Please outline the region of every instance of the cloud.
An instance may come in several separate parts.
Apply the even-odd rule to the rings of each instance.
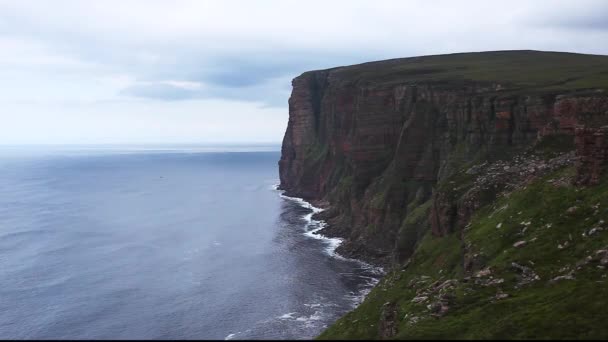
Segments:
[[[100,2],[73,0],[36,1],[32,0],[10,1],[0,0],[0,82],[0,99],[5,103],[46,103],[54,110],[34,114],[40,117],[71,111],[70,101],[91,103],[122,102],[124,107],[113,108],[126,118],[144,103],[164,104],[182,111],[184,103],[201,105],[200,112],[206,112],[210,101],[226,101],[248,105],[251,112],[263,109],[283,114],[271,118],[286,125],[287,105],[292,78],[306,71],[390,58],[469,51],[512,49],[528,49],[608,54],[608,46],[597,42],[608,41],[608,3],[603,0],[558,0],[544,1],[512,0],[507,4],[490,1],[403,0],[323,0],[198,1],[192,0],[111,0]],[[221,112],[225,120],[233,122],[233,113]],[[87,108],[83,112],[99,115],[99,111]],[[253,119],[242,118],[241,124],[248,125]],[[10,114],[3,110],[0,119],[5,120]],[[157,115],[171,115],[169,109]],[[133,131],[133,140],[142,133]],[[34,136],[24,129],[23,136]],[[212,110],[227,110],[227,105]]]
[[[125,88],[120,91],[120,95],[129,95],[137,97],[161,99],[162,100],[178,100],[195,98],[199,94],[202,87],[200,83],[185,81],[175,81],[167,80],[169,81],[149,82],[139,82]]]
[[[528,12],[524,17],[523,23],[531,27],[543,27],[568,31],[588,30],[608,32],[608,2],[603,0],[573,1],[557,0],[549,6],[544,7],[541,12],[540,8],[536,8]]]
[[[260,103],[262,107],[278,107],[283,109],[287,103],[287,99],[289,96],[290,88],[286,86],[290,80],[285,78],[275,78],[273,79],[267,79],[262,82],[250,82],[246,84],[241,84],[237,86],[233,84],[222,82],[213,83],[204,85],[200,83],[187,81],[160,81],[136,82],[126,87],[120,91],[121,95],[157,100],[171,101],[201,99],[225,99],[239,101],[248,101]]]
[[[608,30],[608,3],[604,3],[606,5],[596,9],[588,9],[587,12],[580,12],[575,14],[565,15],[561,14],[544,20],[544,24],[545,24],[566,29],[578,29],[589,30],[604,31]]]

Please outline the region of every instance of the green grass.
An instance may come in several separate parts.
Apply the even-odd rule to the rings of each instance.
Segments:
[[[324,159],[327,155],[328,151],[328,145],[326,144],[316,143],[314,144],[309,146],[307,150],[306,151],[305,158],[310,164],[314,164],[318,163]]]
[[[557,134],[553,135],[549,135],[544,137],[539,143],[534,146],[534,150],[537,152],[545,159],[553,157],[560,153],[571,151],[573,151],[575,147],[574,142],[574,136],[566,134]]]
[[[575,171],[569,168],[545,177],[521,191],[516,192],[507,198],[500,199],[495,205],[486,207],[473,218],[471,228],[465,238],[492,261],[488,264],[500,268],[513,262],[525,262],[532,261],[538,274],[545,279],[549,278],[565,265],[572,265],[591,251],[604,247],[608,243],[607,234],[599,233],[594,237],[582,237],[583,232],[596,226],[599,220],[608,221],[608,184],[604,183],[600,186],[580,189],[573,187],[557,187],[546,181],[550,179],[571,174]],[[529,240],[537,239],[521,249],[512,247],[513,243],[522,240]],[[556,246],[569,240],[569,247],[561,250]],[[575,205],[579,209],[573,214],[568,214],[567,210]],[[530,222],[524,234],[520,233],[525,226],[521,222]],[[600,202],[600,209],[596,212],[593,206]],[[497,209],[509,206],[501,211]]]
[[[413,210],[409,212],[403,221],[397,234],[396,249],[399,261],[402,262],[405,258],[410,256],[414,250],[416,242],[421,240],[428,229],[428,223],[427,221],[432,203],[429,199],[428,201],[418,206]]]
[[[436,277],[445,271],[447,275],[461,274],[457,261],[460,255],[460,241],[453,235],[446,238],[436,238],[427,233],[414,257],[415,261],[411,265],[406,272],[394,272],[386,276],[370,293],[362,304],[355,310],[347,314],[339,320],[331,327],[320,335],[318,339],[372,339],[377,338],[378,328],[378,322],[382,305],[389,301],[398,303],[399,311],[399,316],[403,316],[406,312],[417,312],[423,309],[422,304],[412,304],[411,300],[416,292],[408,286],[409,282],[419,275],[431,276]]]
[[[525,187],[480,209],[472,219],[470,226],[461,237],[459,232],[440,238],[427,233],[416,249],[407,268],[394,270],[386,276],[357,309],[344,316],[320,335],[320,339],[351,339],[378,338],[378,327],[382,306],[387,302],[396,303],[398,308],[398,339],[405,339],[594,339],[608,339],[608,271],[598,268],[592,263],[575,272],[575,280],[563,280],[553,284],[548,280],[568,272],[560,270],[565,267],[572,269],[576,263],[599,249],[608,247],[608,229],[589,237],[581,235],[597,225],[599,220],[608,221],[608,177],[604,177],[600,185],[593,187],[556,186],[548,181],[558,178],[572,176],[574,168],[564,168],[544,177]],[[410,284],[427,276],[426,284],[453,278],[461,280],[453,292],[455,297],[447,314],[440,318],[430,317],[424,304],[411,303],[417,289]],[[464,272],[462,267],[464,243],[470,243],[470,253],[482,254],[485,265],[491,267],[493,277],[505,279],[503,284],[486,287],[463,281]],[[510,267],[512,262],[531,267],[541,279],[527,285],[517,286],[516,272]],[[493,300],[498,288],[510,295],[507,299]],[[414,221],[428,210],[426,202],[419,211],[412,212]],[[520,240],[529,241],[524,247],[513,247],[513,243]],[[561,250],[556,246],[569,240],[569,246]],[[414,315],[420,320],[413,324],[408,321]],[[522,235],[523,222],[531,222]],[[579,207],[572,213],[566,213],[573,206]]]
[[[468,81],[499,83],[502,87],[514,91],[524,90],[557,91],[595,88],[600,89],[608,89],[608,56],[524,50],[448,54],[395,59],[335,68],[331,69],[345,83],[358,82],[407,83],[411,84],[424,83],[441,83],[444,87],[459,86]]]

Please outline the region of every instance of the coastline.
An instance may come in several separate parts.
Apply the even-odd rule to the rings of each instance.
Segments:
[[[363,268],[367,269],[376,276],[370,283],[369,289],[361,291],[360,295],[361,299],[353,308],[354,309],[364,300],[366,295],[370,292],[372,288],[376,286],[380,280],[386,273],[383,267],[372,264],[360,259],[346,257],[340,254],[336,251],[346,239],[339,237],[331,237],[321,234],[322,230],[328,227],[328,223],[321,219],[316,219],[312,217],[328,209],[319,207],[300,197],[290,196],[286,195],[286,190],[280,188],[280,183],[273,185],[273,190],[279,192],[279,196],[283,198],[294,202],[307,209],[312,211],[302,217],[306,222],[304,226],[304,235],[311,238],[323,241],[327,244],[325,251],[329,256],[340,260],[357,263]],[[328,204],[323,203],[327,206]]]
[[[285,195],[286,191],[280,188],[280,184],[275,183],[268,188],[270,190],[278,193],[280,197],[310,211],[298,216],[304,221],[302,225],[298,225],[298,229],[302,229],[301,233],[307,238],[315,239],[322,242],[324,245],[321,250],[316,250],[327,257],[347,263],[354,263],[364,273],[357,277],[361,279],[357,289],[345,294],[342,298],[345,299],[348,304],[346,311],[336,316],[335,320],[339,319],[343,315],[357,308],[371,291],[380,281],[385,274],[384,268],[370,264],[362,260],[344,257],[335,251],[345,239],[337,237],[328,237],[320,233],[321,230],[327,227],[327,223],[323,220],[312,218],[317,214],[329,208],[321,208],[302,198],[298,197]],[[296,321],[305,325],[322,320],[325,315],[324,308],[332,308],[337,305],[331,302],[327,303],[320,302],[301,304],[307,308],[296,309],[276,317],[272,317],[267,321],[261,322],[264,324],[275,321]],[[251,331],[252,327],[247,330],[232,332],[223,338],[227,340],[239,339],[242,334]],[[336,321],[326,321],[323,328],[317,332],[315,336],[322,333],[327,327]],[[309,311],[306,315],[302,313]],[[314,313],[309,310],[313,309]]]

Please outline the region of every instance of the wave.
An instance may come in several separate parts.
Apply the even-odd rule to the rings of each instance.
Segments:
[[[306,214],[302,217],[306,222],[304,227],[305,233],[303,234],[308,237],[324,241],[327,245],[325,251],[328,255],[342,259],[346,259],[335,252],[335,251],[344,240],[340,238],[333,238],[325,236],[319,233],[319,231],[326,227],[326,223],[322,220],[316,220],[312,219],[312,216],[317,213],[324,211],[325,209],[316,207],[310,203],[301,198],[284,195],[284,190],[279,190],[278,188],[279,184],[274,184],[273,189],[280,192],[280,197],[294,202],[304,208],[312,210],[312,212]]]
[[[224,339],[225,340],[231,340],[236,339],[241,340],[246,339],[248,338],[237,337],[237,335],[241,335],[246,334],[252,331],[252,329],[248,329],[244,331],[240,331],[233,333],[228,334]]]
[[[30,235],[39,236],[42,234],[53,234],[54,232],[49,230],[39,229],[27,229],[29,230],[16,231],[10,232],[0,235],[0,240],[11,239],[17,238],[26,237]]]
[[[284,195],[285,190],[278,190],[280,183],[276,183],[272,188],[274,190],[280,192],[280,197],[295,202],[305,208],[312,210],[312,212],[307,214],[302,217],[307,223],[305,227],[305,235],[312,238],[325,241],[328,245],[326,252],[331,256],[343,260],[355,262],[361,265],[365,269],[376,275],[380,276],[385,274],[384,269],[381,267],[372,265],[363,261],[358,259],[348,258],[341,255],[336,252],[335,251],[345,239],[339,238],[334,238],[325,236],[319,232],[328,225],[324,220],[315,220],[311,217],[316,213],[324,211],[325,209],[316,207],[302,198],[296,197],[292,197]]]
[[[297,313],[295,312],[290,312],[292,313],[288,313],[278,317],[278,319],[291,319],[295,318],[292,316]]]
[[[362,260],[344,257],[336,252],[336,249],[343,243],[344,239],[340,238],[334,238],[325,236],[319,232],[328,225],[324,220],[316,220],[311,217],[315,214],[324,211],[325,209],[316,207],[309,202],[301,198],[283,195],[285,191],[279,189],[279,182],[272,187],[273,190],[280,192],[280,197],[294,202],[305,208],[309,209],[313,212],[305,214],[302,218],[306,221],[304,228],[304,235],[308,237],[323,241],[326,245],[325,252],[330,256],[342,260],[357,263],[363,269],[373,275],[369,277],[360,277],[366,279],[366,284],[363,289],[359,290],[358,293],[354,293],[347,297],[353,301],[354,307],[361,303],[366,296],[379,281],[381,276],[385,275],[385,270],[381,267],[372,265]]]

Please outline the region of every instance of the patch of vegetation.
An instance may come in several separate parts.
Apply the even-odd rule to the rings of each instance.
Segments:
[[[351,176],[346,176],[341,178],[337,185],[334,189],[332,195],[333,196],[338,200],[340,200],[344,199],[348,200],[349,194],[350,194],[353,181],[353,177]]]
[[[386,200],[388,189],[385,188],[380,191],[375,192],[375,194],[371,201],[370,200],[370,205],[374,208],[375,208],[379,209],[384,207],[384,204]]]
[[[471,167],[486,162],[490,160],[489,155],[491,155],[486,148],[481,148],[474,153],[467,152],[468,145],[462,141],[455,145],[445,168],[446,177],[442,181],[437,184],[437,191],[446,193],[453,198],[459,197],[470,188],[475,177],[466,171]],[[493,153],[506,158],[510,155],[501,153]]]
[[[331,161],[335,164],[329,177],[327,187],[332,190],[333,193],[338,193],[338,192],[342,195],[347,193],[346,189],[349,193],[352,185],[352,176],[350,176],[352,173],[349,165],[348,165],[344,156],[332,156]],[[330,195],[335,197],[335,194]],[[348,181],[348,184],[344,183]],[[340,197],[343,198],[348,198],[346,197]]]
[[[399,173],[393,168],[389,167],[382,175],[376,178],[368,191],[372,192],[373,196],[370,201],[371,208],[381,209],[385,208],[387,204],[398,205],[398,206],[407,205],[408,211],[413,210],[419,205],[426,201],[429,192],[430,193],[431,186],[428,181],[412,180],[413,179],[404,180],[403,175]]]
[[[399,262],[403,262],[405,258],[409,257],[413,252],[416,245],[417,241],[421,241],[424,235],[428,230],[428,217],[432,203],[429,199],[428,201],[420,205],[410,212],[407,215],[403,221],[397,235],[396,248],[398,260]]]
[[[544,137],[534,146],[534,150],[542,155],[544,159],[553,157],[560,153],[571,151],[573,151],[575,147],[574,142],[574,136],[566,134],[555,134],[553,135],[549,135]]]
[[[463,273],[458,262],[461,256],[460,242],[455,234],[442,238],[433,237],[431,234],[427,233],[417,249],[416,253],[412,258],[410,265],[406,270],[393,272],[386,276],[368,295],[363,303],[355,310],[345,315],[320,335],[317,339],[374,339],[378,337],[378,324],[382,306],[387,302],[396,302],[399,312],[399,317],[403,317],[406,313],[413,314],[424,312],[424,305],[412,303],[411,299],[416,295],[415,289],[409,286],[410,282],[415,281],[430,283],[432,278],[439,276],[443,273],[447,275],[455,275]]]
[[[305,155],[305,159],[312,165],[317,164],[323,160],[327,155],[328,151],[328,145],[326,144],[322,144],[318,142],[316,142],[316,143],[309,146],[307,150]]]

